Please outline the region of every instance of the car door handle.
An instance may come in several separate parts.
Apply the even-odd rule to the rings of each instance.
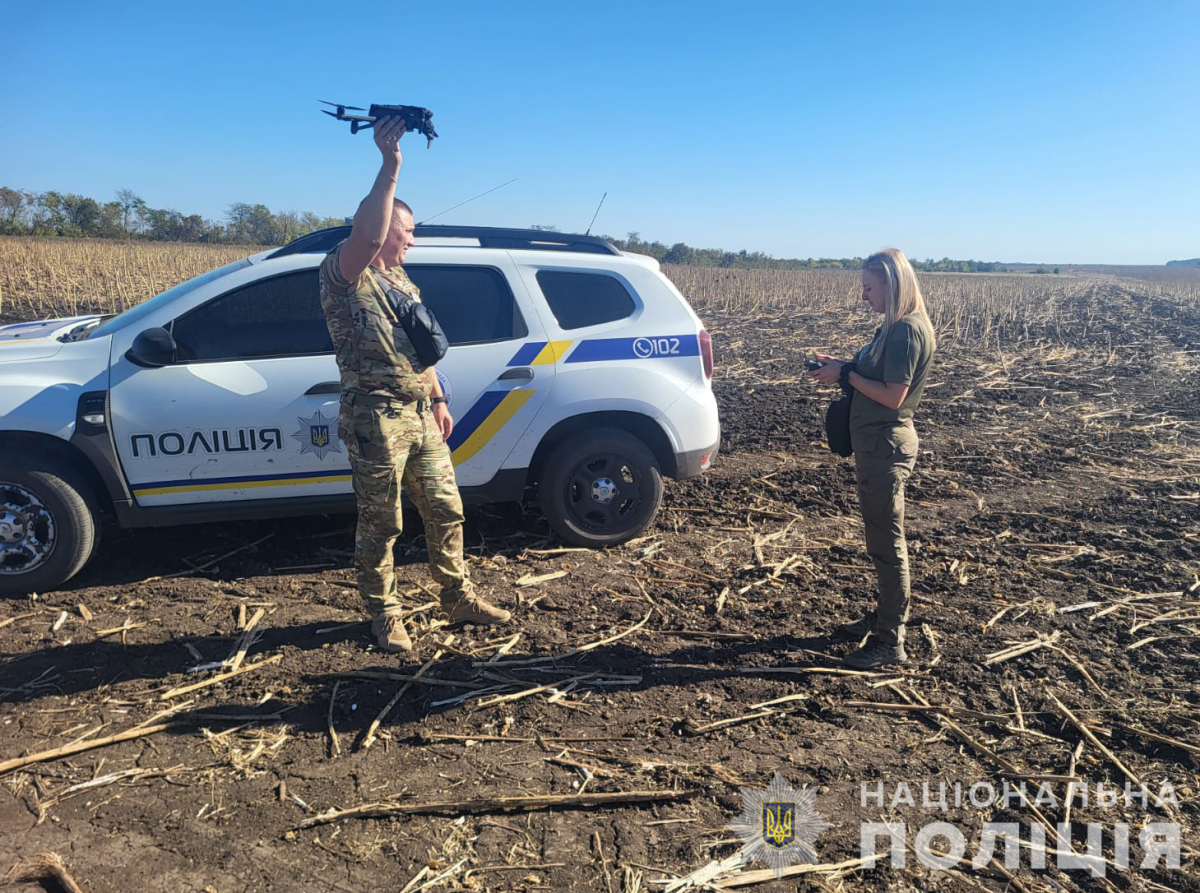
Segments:
[[[325,381],[312,386],[304,393],[307,395],[315,395],[336,394],[340,393],[341,386],[339,381]]]
[[[521,367],[508,370],[500,375],[497,380],[500,381],[530,381],[534,378],[534,373],[532,369],[527,367]]]

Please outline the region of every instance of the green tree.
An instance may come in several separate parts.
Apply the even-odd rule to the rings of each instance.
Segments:
[[[145,231],[148,238],[159,241],[177,241],[181,228],[182,214],[172,209],[155,209],[147,208],[145,215],[146,226]]]
[[[234,242],[258,244],[280,244],[274,214],[263,204],[233,203],[227,211],[227,235],[229,240]]]
[[[130,189],[119,189],[116,194],[116,201],[120,209],[120,227],[125,235],[132,238],[142,230],[145,224],[145,215],[148,209],[145,201],[138,196]]]
[[[100,229],[95,235],[105,238],[129,238],[122,225],[122,210],[119,202],[111,201],[100,206]]]
[[[668,263],[684,265],[689,265],[694,263],[696,253],[694,249],[684,243],[681,242],[673,244],[664,257],[663,261]]]
[[[9,235],[16,234],[22,231],[22,218],[26,209],[26,197],[24,193],[7,187],[0,187],[0,233]]]
[[[286,211],[274,214],[274,231],[278,238],[278,242],[284,244],[291,241],[304,233],[300,214],[293,211]]]
[[[344,225],[346,221],[341,217],[322,217],[312,212],[303,212],[300,216],[300,234],[305,234],[319,230]]]
[[[45,213],[45,223],[50,233],[62,236],[78,236],[100,235],[102,216],[100,207],[94,199],[71,193],[64,194],[53,191],[42,194],[40,203]]]

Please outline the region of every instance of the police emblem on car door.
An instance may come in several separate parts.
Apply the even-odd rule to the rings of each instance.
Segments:
[[[336,417],[333,421],[332,428],[330,420],[323,417],[320,409],[310,418],[298,418],[300,428],[291,436],[301,444],[301,454],[315,453],[318,459],[324,460],[328,452],[342,453],[342,449],[336,438]]]

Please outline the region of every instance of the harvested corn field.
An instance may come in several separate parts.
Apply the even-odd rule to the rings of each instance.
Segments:
[[[812,351],[847,355],[872,335],[852,272],[778,273],[670,268],[714,335],[724,444],[714,469],[694,481],[667,484],[664,506],[648,536],[601,553],[561,547],[532,508],[486,507],[469,518],[470,569],[487,597],[515,611],[511,629],[444,629],[435,618],[419,524],[398,548],[418,651],[409,664],[373,651],[352,581],[353,518],[333,517],[106,533],[106,546],[66,590],[0,603],[0,849],[19,876],[52,851],[85,890],[585,890],[609,893],[690,889],[865,890],[1199,890],[1200,778],[1200,306],[1192,285],[1101,276],[922,276],[941,346],[917,421],[922,446],[907,500],[914,597],[909,664],[897,673],[844,670],[832,631],[873,603],[874,576],[863,546],[851,465],[823,447],[822,413],[831,395],[802,374]],[[790,785],[816,790],[815,810],[831,825],[816,841],[818,863],[775,874],[732,860],[742,840],[726,827],[743,811],[742,788],[764,789],[778,770]],[[1006,864],[1001,850],[972,869],[985,823],[1017,823],[1022,841],[1055,837],[1066,822],[1104,827],[1103,858],[1119,862],[1113,828],[1131,827],[1133,868],[1105,874]],[[8,321],[124,305],[191,273],[149,269],[123,293],[81,261],[68,292],[5,284],[3,314]],[[862,862],[862,823],[906,822],[908,846],[928,822],[951,822],[968,841],[958,876],[932,870],[910,851],[904,868]],[[1181,866],[1140,869],[1139,830],[1149,822],[1179,825]],[[967,790],[1045,784],[1055,803],[973,805]],[[1149,792],[1147,805],[1065,797],[1067,782]],[[949,787],[947,809],[923,803],[922,785]]]

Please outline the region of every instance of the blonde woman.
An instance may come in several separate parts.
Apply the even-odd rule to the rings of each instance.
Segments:
[[[864,645],[843,658],[845,663],[855,668],[872,669],[906,662],[904,643],[910,603],[910,580],[904,526],[904,486],[915,465],[919,443],[913,422],[936,347],[936,340],[911,263],[901,251],[887,248],[866,258],[861,273],[863,302],[884,319],[871,341],[850,362],[819,354],[815,358],[824,365],[808,374],[826,384],[839,384],[852,395],[850,415],[851,442],[854,452],[859,501],[865,528],[866,546],[878,576],[878,607],[859,620],[839,628],[840,635],[858,639],[870,635]]]

